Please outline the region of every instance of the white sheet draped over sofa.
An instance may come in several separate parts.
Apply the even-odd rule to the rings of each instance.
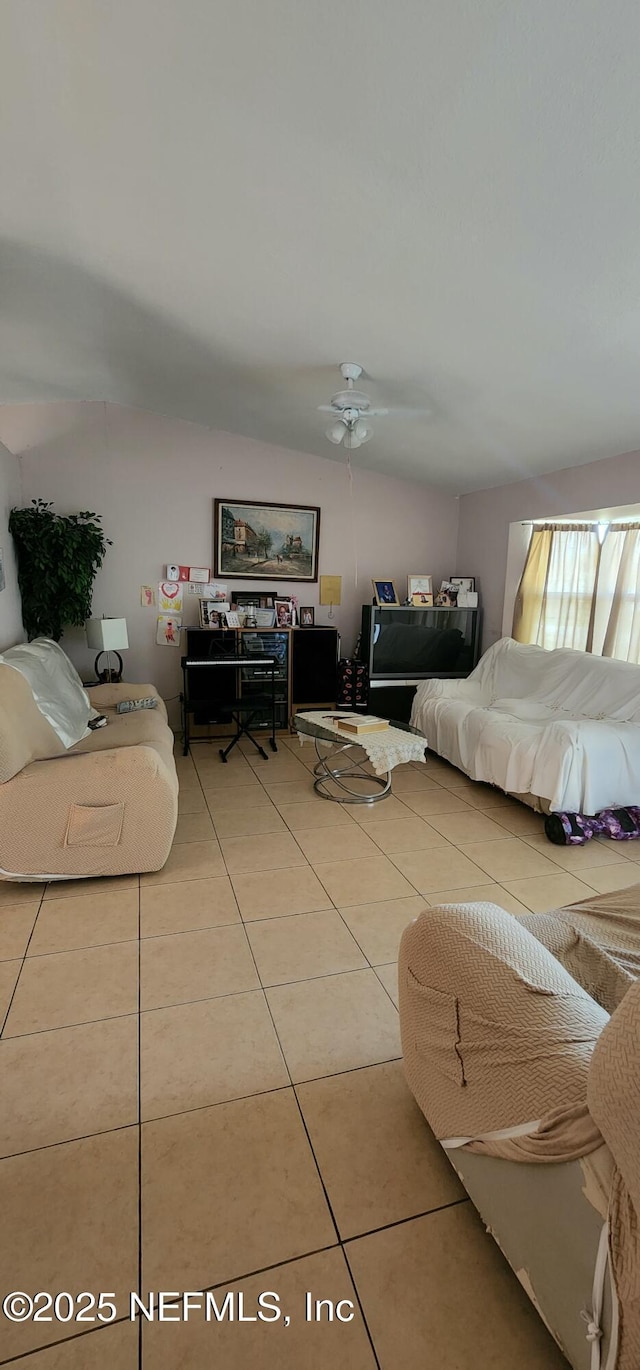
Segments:
[[[550,651],[504,638],[492,646],[466,681],[427,680],[418,685],[410,722],[425,734],[429,747],[476,780],[494,784],[508,793],[538,797],[552,810],[594,814],[605,808],[640,804],[640,666],[568,649]]]

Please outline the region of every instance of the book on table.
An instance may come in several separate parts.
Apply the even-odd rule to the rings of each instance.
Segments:
[[[383,731],[389,729],[389,721],[372,715],[348,714],[343,714],[331,719],[344,731],[358,735]]]

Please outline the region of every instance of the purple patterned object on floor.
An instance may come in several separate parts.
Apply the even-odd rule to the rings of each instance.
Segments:
[[[556,813],[548,815],[545,819],[545,832],[548,839],[556,845],[583,845],[596,834],[604,833],[614,840],[626,840],[640,837],[640,807],[631,806],[625,808],[605,810],[594,816],[566,813]]]

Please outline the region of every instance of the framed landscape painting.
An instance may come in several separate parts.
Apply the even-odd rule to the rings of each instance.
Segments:
[[[250,502],[216,499],[214,503],[214,551],[215,575],[225,579],[262,579],[296,581],[317,581],[320,509],[314,506],[298,506],[257,501]]]

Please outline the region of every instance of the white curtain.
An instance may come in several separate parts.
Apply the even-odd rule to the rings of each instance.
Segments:
[[[587,651],[591,648],[600,547],[596,525],[551,525],[534,526],[526,564],[516,599],[513,628],[513,635],[518,641],[536,643],[546,648],[569,647]]]
[[[518,641],[536,643],[546,648],[570,647],[640,664],[640,524],[610,524],[601,546],[596,525],[534,525],[526,563],[516,599],[512,634]]]
[[[640,664],[640,524],[619,525],[610,526],[603,543],[598,576],[593,638],[593,652]]]

